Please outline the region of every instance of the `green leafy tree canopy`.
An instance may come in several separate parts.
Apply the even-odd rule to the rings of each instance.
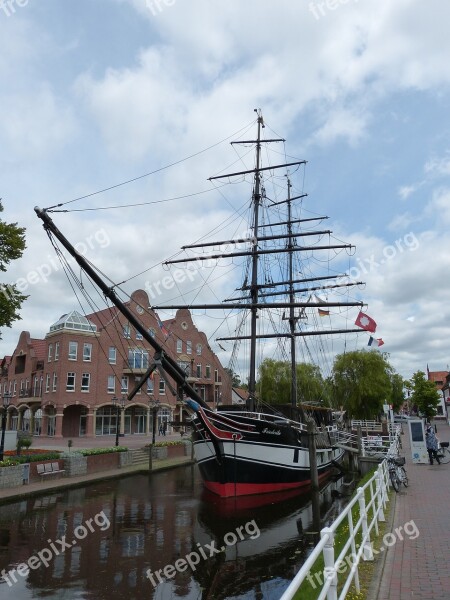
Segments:
[[[390,397],[392,389],[391,378],[392,368],[383,354],[376,351],[358,350],[342,354],[337,356],[333,367],[334,403],[336,407],[342,406],[347,412],[348,417],[363,419],[374,419],[382,410],[382,406]]]
[[[440,396],[434,382],[427,379],[426,380],[425,373],[420,370],[414,373],[410,381],[412,391],[411,398],[412,403],[416,405],[421,413],[428,419],[431,419],[436,413],[440,400]]]
[[[10,262],[21,257],[26,246],[25,241],[25,228],[18,227],[17,223],[7,223],[0,219],[0,272],[5,273]],[[13,322],[20,319],[19,311],[23,302],[27,297],[19,292],[15,284],[11,284],[0,282],[0,327],[11,327]],[[3,206],[0,201],[0,213],[3,212]]]
[[[265,359],[261,364],[259,368],[259,377],[257,385],[258,395],[263,401],[272,404],[287,404],[291,402],[291,389],[292,373],[291,364],[287,361],[279,361],[272,359]],[[300,363],[296,365],[297,385],[297,392],[296,397],[297,403],[305,403],[321,401],[324,399],[324,393],[325,385],[319,367],[315,365],[307,363]]]

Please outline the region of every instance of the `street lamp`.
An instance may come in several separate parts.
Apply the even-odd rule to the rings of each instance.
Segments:
[[[155,444],[156,424],[156,416],[159,410],[160,406],[159,400],[155,400],[154,398],[150,398],[149,401],[149,407],[152,413],[152,444]]]
[[[118,398],[114,396],[111,401],[114,408],[116,408],[117,412],[116,436],[115,446],[117,447],[119,444],[120,427],[120,423],[121,411],[123,411],[125,407],[126,401],[125,397]]]
[[[11,399],[11,393],[5,392],[3,396],[3,408],[2,415],[1,432],[0,455],[0,461],[3,461],[4,447],[5,433],[6,429],[7,413],[7,409],[10,403]]]

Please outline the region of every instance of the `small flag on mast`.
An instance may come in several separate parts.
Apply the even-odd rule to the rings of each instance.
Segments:
[[[322,317],[324,316],[328,316],[330,313],[330,311],[329,310],[325,310],[320,308],[318,308],[318,315]]]
[[[372,333],[374,333],[376,329],[377,325],[376,323],[371,317],[364,313],[360,311],[355,321],[355,325],[359,327]]]
[[[165,336],[167,338],[170,334],[166,327],[165,327],[163,323],[160,319],[157,313],[156,312],[154,313],[158,324],[162,332]]]

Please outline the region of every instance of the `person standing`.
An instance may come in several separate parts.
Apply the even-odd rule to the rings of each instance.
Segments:
[[[426,432],[426,445],[429,457],[430,465],[433,465],[433,459],[434,457],[439,465],[441,464],[437,453],[438,449],[438,442],[433,426],[429,425]]]

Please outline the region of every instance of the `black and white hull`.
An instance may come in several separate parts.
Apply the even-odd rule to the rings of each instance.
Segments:
[[[195,405],[196,418],[193,422],[195,455],[205,486],[211,491],[223,497],[268,493],[305,487],[311,485],[311,475],[306,427],[302,424],[259,413],[217,413],[205,409]],[[330,446],[316,449],[317,464],[319,481],[324,480],[333,473],[336,463],[342,460],[344,450]],[[332,433],[332,427],[325,434]]]

